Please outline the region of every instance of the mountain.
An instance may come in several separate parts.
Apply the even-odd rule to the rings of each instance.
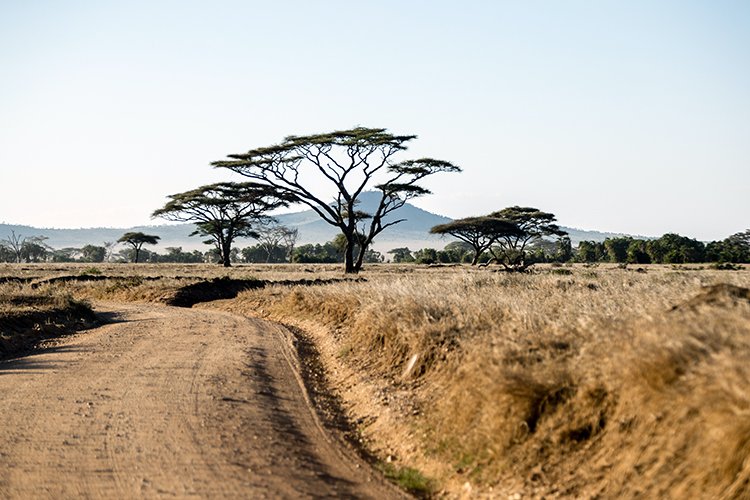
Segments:
[[[399,247],[408,247],[413,250],[426,247],[442,248],[446,243],[453,240],[429,234],[429,229],[436,225],[450,222],[450,218],[429,212],[407,203],[402,208],[384,218],[384,224],[400,219],[407,219],[396,225],[388,228],[376,238],[373,245],[374,249],[382,252]],[[281,215],[277,217],[281,224],[298,229],[300,235],[299,244],[312,243],[321,243],[331,240],[338,232],[336,228],[326,223],[312,209],[306,211]],[[380,200],[379,195],[373,192],[365,192],[360,195],[358,209],[370,213],[375,210]]]
[[[81,247],[88,244],[101,245],[106,241],[115,241],[124,233],[130,231],[139,231],[160,236],[160,244],[154,248],[161,251],[167,247],[181,247],[188,252],[195,249],[203,250],[207,248],[200,237],[189,237],[195,226],[191,224],[153,225],[125,228],[90,228],[70,229],[38,228],[20,225],[0,224],[0,239],[4,239],[14,231],[16,235],[47,237],[46,243],[54,248]],[[384,219],[385,223],[398,219],[406,220],[385,230],[375,241],[373,245],[374,249],[382,252],[399,247],[408,247],[413,250],[428,247],[441,248],[454,239],[429,234],[429,229],[436,225],[450,222],[450,218],[432,213],[407,203],[402,208]],[[337,234],[337,230],[319,218],[315,212],[310,210],[275,216],[281,224],[299,230],[298,245],[309,243],[322,243],[330,240]],[[621,233],[609,233],[562,227],[569,233],[574,247],[582,240],[602,241],[609,237],[628,236]],[[361,194],[358,208],[364,211],[372,211],[379,200],[377,193],[369,192]],[[255,240],[241,239],[236,244],[241,247],[255,244]]]

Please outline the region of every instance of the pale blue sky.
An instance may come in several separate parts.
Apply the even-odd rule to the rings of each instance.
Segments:
[[[708,1],[383,1],[373,2],[315,1],[234,2],[222,1],[0,1],[0,221],[50,227],[127,226],[152,222],[148,215],[163,204],[167,195],[219,180],[242,180],[228,172],[210,169],[209,163],[230,154],[274,143],[286,136],[364,125],[420,135],[406,155],[443,158],[461,165],[465,172],[432,179],[427,183],[435,193],[414,203],[431,211],[453,217],[478,215],[519,203],[556,213],[561,224],[574,227],[651,235],[672,231],[705,240],[721,238],[750,226],[750,1]]]

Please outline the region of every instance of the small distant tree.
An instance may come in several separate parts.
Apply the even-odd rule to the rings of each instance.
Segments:
[[[86,262],[98,263],[104,261],[106,254],[106,248],[102,246],[86,245],[80,249],[81,255],[81,261]]]
[[[470,263],[474,256],[474,251],[471,245],[462,241],[455,241],[447,244],[442,250],[438,252],[438,261],[446,263],[460,263],[465,262]]]
[[[575,252],[575,259],[577,262],[590,263],[598,262],[603,260],[605,253],[603,245],[601,243],[594,241],[580,241]]]
[[[556,262],[568,262],[572,260],[573,256],[572,242],[569,236],[563,236],[558,239],[556,247],[556,252],[554,253],[553,260]]]
[[[418,264],[435,264],[438,260],[438,253],[436,249],[432,248],[422,248],[424,249],[417,250],[414,254],[415,262]]]
[[[109,262],[112,258],[114,251],[114,249],[117,244],[117,242],[109,241],[104,241],[103,245],[105,249],[105,261]]]
[[[7,248],[12,252],[15,258],[15,262],[19,263],[22,262],[22,250],[23,246],[27,239],[20,234],[16,236],[15,231],[12,230],[10,235],[5,239],[0,241]]]
[[[395,155],[407,149],[407,143],[415,139],[416,135],[394,135],[381,128],[358,128],[305,136],[289,136],[279,144],[251,150],[246,153],[229,155],[230,160],[213,162],[213,166],[226,168],[266,185],[310,208],[327,223],[337,228],[345,238],[344,260],[346,273],[359,273],[365,258],[366,251],[374,239],[384,230],[403,221],[403,219],[385,220],[388,216],[402,207],[410,199],[431,193],[419,183],[424,178],[440,172],[459,172],[460,168],[448,162],[429,158],[396,162]],[[360,211],[357,206],[359,196],[369,188],[379,191],[379,201],[370,212]],[[329,188],[317,191],[316,179]],[[329,196],[333,190],[333,201]]]
[[[387,253],[393,255],[392,259],[394,263],[409,263],[414,262],[414,258],[412,255],[412,253],[408,247],[401,247],[389,250]]]
[[[245,247],[240,251],[241,261],[245,263],[266,263],[268,259],[267,251],[258,244],[246,247]],[[272,249],[270,262],[284,262],[286,258],[286,250],[280,247],[276,247]]]
[[[34,237],[26,238],[21,247],[21,257],[24,262],[42,262],[46,260],[49,253],[52,249],[52,248],[44,242],[48,239],[46,236],[36,236]]]
[[[189,252],[183,251],[182,247],[166,247],[164,255],[160,256],[159,260],[160,262],[181,263],[202,263],[204,258],[203,253],[196,250]]]
[[[329,241],[323,244],[307,244],[299,246],[294,250],[292,257],[292,262],[299,263],[338,263],[343,262],[343,256],[340,247],[337,247],[334,243]]]
[[[714,262],[746,263],[750,262],[750,229],[746,231],[734,234],[721,241],[710,242],[706,247],[706,260]]]
[[[558,250],[559,241],[553,241],[539,238],[529,243],[527,247],[527,261],[532,264],[549,262],[553,261]]]
[[[632,239],[629,244],[627,250],[627,262],[635,264],[647,264],[651,263],[651,259],[647,251],[647,243],[645,240],[637,239]]]
[[[233,241],[239,237],[258,237],[256,226],[269,220],[268,212],[288,204],[289,197],[270,186],[256,183],[235,183],[228,182],[203,186],[193,190],[169,196],[171,200],[163,207],[153,212],[152,217],[159,217],[172,221],[195,223],[197,228],[191,235],[198,235],[210,237],[203,243],[215,245],[219,255],[219,262],[225,267],[231,266],[231,254]]]
[[[216,264],[217,263],[221,264],[223,258],[219,250],[215,246],[203,253],[203,262],[206,263]]]
[[[16,258],[15,254],[8,245],[1,241],[0,242],[0,262],[15,262]]]
[[[51,252],[51,258],[52,262],[75,262],[77,258],[81,253],[81,249],[72,247],[68,247],[60,249],[56,249]]]
[[[290,259],[299,234],[298,229],[294,229],[281,225],[271,223],[258,228],[257,233],[258,245],[262,248],[266,255],[265,263],[280,262],[274,258],[279,249],[283,249],[284,257],[284,262]]]
[[[500,219],[510,223],[516,228],[514,232],[509,231],[496,238],[496,244],[489,249],[495,259],[503,265],[508,271],[524,271],[531,263],[526,260],[526,248],[530,243],[543,238],[547,238],[555,236],[559,237],[567,235],[555,222],[554,214],[544,212],[535,208],[514,206],[492,213],[488,217]]]
[[[623,263],[627,262],[628,254],[628,249],[633,239],[629,237],[611,237],[605,239],[603,243],[609,262],[618,263]]]
[[[133,262],[138,264],[141,251],[144,244],[154,245],[157,244],[160,237],[155,235],[149,235],[142,232],[127,232],[118,239],[118,243],[124,243],[130,245],[133,251]]]
[[[429,230],[433,234],[450,235],[470,245],[474,252],[471,262],[474,266],[479,260],[480,256],[501,238],[514,237],[520,237],[522,232],[515,222],[492,216],[470,217],[435,226]]]

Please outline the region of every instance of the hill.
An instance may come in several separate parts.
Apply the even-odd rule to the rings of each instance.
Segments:
[[[146,225],[127,228],[113,228],[107,227],[70,229],[48,228],[39,228],[22,225],[0,224],[0,240],[5,238],[13,232],[25,236],[43,236],[47,238],[46,243],[54,248],[81,247],[88,244],[101,245],[106,241],[115,241],[126,231],[140,231],[161,236],[160,244],[155,248],[162,250],[167,247],[181,247],[185,250],[203,250],[207,248],[199,237],[188,237],[194,230],[193,224]],[[433,226],[449,222],[450,218],[435,214],[406,203],[400,210],[384,220],[388,222],[398,218],[407,220],[388,229],[376,239],[373,248],[382,252],[399,247],[408,247],[413,250],[426,247],[441,248],[453,239],[430,235],[428,230]],[[323,221],[311,210],[277,215],[280,224],[300,230],[298,244],[315,243],[322,243],[330,240],[337,234],[337,230]],[[602,241],[608,237],[627,236],[621,233],[610,233],[563,227],[569,233],[574,247],[582,240]],[[376,193],[363,193],[360,198],[360,208],[365,211],[372,210],[378,201]],[[236,243],[241,247],[255,244],[254,240],[242,239]]]

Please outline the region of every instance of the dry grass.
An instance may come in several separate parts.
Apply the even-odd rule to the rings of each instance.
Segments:
[[[16,283],[2,283],[0,287],[0,359],[15,356],[33,347],[44,339],[92,325],[95,320],[92,310],[86,303],[75,299],[68,293],[48,290],[42,291],[33,289],[28,285]]]
[[[260,275],[269,280],[282,279],[332,278],[341,276],[341,266],[337,265],[311,264],[307,265],[285,264],[240,264],[227,268],[218,265],[196,264],[147,264],[97,263],[40,263],[18,264],[0,263],[0,283],[5,277],[18,278],[25,278],[32,280],[62,276],[89,274],[117,277],[131,277],[135,276],[157,278],[183,278],[208,279],[227,276],[234,278],[250,277]]]
[[[419,416],[404,415],[404,422],[419,437],[418,450],[403,459],[420,467],[420,456],[447,464],[444,470],[433,470],[445,484],[462,484],[466,481],[485,487],[513,484],[521,492],[537,495],[628,497],[747,497],[750,472],[750,299],[722,288],[693,300],[705,286],[723,282],[750,287],[750,272],[687,271],[653,267],[646,273],[615,269],[575,267],[569,275],[550,268],[534,275],[511,275],[462,269],[392,276],[370,275],[370,282],[306,288],[281,288],[244,292],[232,307],[288,320],[313,319],[337,335],[340,357],[352,368],[390,380],[394,393],[408,388],[416,400]]]
[[[325,358],[334,381],[349,388],[368,387],[359,397],[368,404],[345,401],[373,448],[390,455],[400,469],[422,471],[452,497],[470,491],[491,496],[516,492],[535,497],[750,498],[750,299],[743,290],[729,287],[703,288],[723,283],[750,289],[750,271],[726,271],[648,266],[646,272],[612,267],[543,267],[533,274],[517,275],[465,268],[432,269],[416,266],[371,266],[363,275],[369,281],[315,286],[273,286],[241,293],[237,299],[222,302],[220,307],[319,329],[331,355]],[[43,285],[35,293],[69,292],[92,299],[160,301],[182,286],[209,278],[280,280],[341,277],[339,266],[241,266],[228,270],[213,266],[109,266],[100,267],[107,280]],[[0,269],[0,276],[45,276],[81,274],[67,265],[54,269],[31,266]],[[386,410],[396,416],[386,420]]]

